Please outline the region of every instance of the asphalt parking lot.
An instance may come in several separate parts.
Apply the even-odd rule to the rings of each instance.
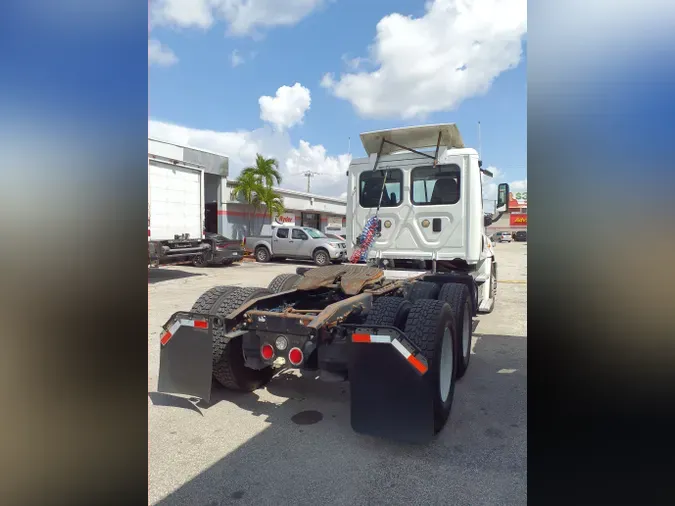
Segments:
[[[249,263],[228,267],[202,269],[180,266],[149,270],[149,313],[148,318],[149,504],[205,506],[226,505],[378,505],[526,505],[527,265],[526,243],[497,244],[499,288],[495,312],[478,316],[472,358],[467,375],[457,383],[450,421],[432,444],[422,447],[394,443],[356,434],[351,430],[349,418],[349,390],[347,384],[327,384],[285,373],[272,380],[268,387],[250,394],[237,394],[217,388],[208,407],[185,398],[156,393],[161,325],[177,310],[188,310],[203,292],[216,285],[266,286],[278,273],[295,272],[296,263],[263,264]],[[316,410],[324,416],[318,423],[305,424],[293,416],[304,410]]]

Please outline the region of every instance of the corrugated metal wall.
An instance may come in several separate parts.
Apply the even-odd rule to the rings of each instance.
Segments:
[[[271,218],[268,214],[265,218],[262,209],[255,212],[253,206],[242,204],[228,204],[223,206],[219,212],[219,228],[222,234],[231,239],[242,239],[246,236],[258,235],[264,223],[271,224]]]
[[[206,172],[227,177],[229,173],[229,167],[228,158],[190,148],[185,148],[183,148],[183,157],[184,161],[198,164],[203,167]]]

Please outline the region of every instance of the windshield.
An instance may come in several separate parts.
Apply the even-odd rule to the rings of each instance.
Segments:
[[[316,239],[322,238],[326,238],[326,235],[316,229],[307,227],[302,229],[313,238]]]

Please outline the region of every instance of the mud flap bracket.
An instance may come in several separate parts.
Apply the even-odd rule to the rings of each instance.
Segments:
[[[158,392],[188,395],[197,397],[209,402],[211,393],[213,344],[212,329],[223,325],[222,319],[204,314],[184,312],[178,312],[173,315],[165,325],[160,336],[160,360],[158,384]]]
[[[349,345],[348,371],[351,397],[351,424],[354,431],[364,434],[402,442],[422,444],[430,441],[434,435],[434,422],[432,390],[429,384],[428,364],[425,358],[407,338],[403,332],[394,327],[378,327],[359,325],[342,325],[347,328],[347,341]]]

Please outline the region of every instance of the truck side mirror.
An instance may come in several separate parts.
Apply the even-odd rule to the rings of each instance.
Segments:
[[[493,220],[491,216],[489,215],[484,215],[484,227],[486,227],[490,226],[493,222]]]
[[[508,196],[509,198],[509,185],[506,183],[502,183],[498,185],[497,203],[495,211],[499,213],[505,213],[508,209],[509,201]]]

